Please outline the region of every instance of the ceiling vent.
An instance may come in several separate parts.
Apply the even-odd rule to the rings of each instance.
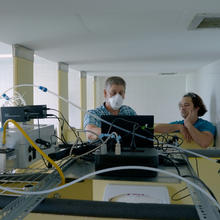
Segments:
[[[220,28],[220,14],[197,14],[193,19],[188,29],[190,30],[201,29],[216,28]]]

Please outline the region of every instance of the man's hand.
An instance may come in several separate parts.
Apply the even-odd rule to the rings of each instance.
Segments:
[[[86,130],[89,132],[86,132],[86,136],[88,140],[96,140],[99,136],[101,133],[101,128],[98,127],[94,125],[90,124],[88,124],[85,129]]]
[[[183,125],[180,127],[180,132],[183,136],[184,138],[187,142],[191,142],[192,140],[192,138],[187,128]]]

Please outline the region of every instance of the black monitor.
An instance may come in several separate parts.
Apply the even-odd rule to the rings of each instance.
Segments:
[[[132,116],[124,115],[103,115],[101,118],[108,122],[112,123],[112,125],[106,123],[102,121],[101,126],[101,132],[104,134],[109,134],[113,132],[116,132],[121,138],[120,142],[122,151],[135,151],[136,149],[145,148],[153,148],[153,142],[154,128],[153,130],[154,122],[154,116],[152,115],[136,115]],[[114,126],[113,125],[115,125],[121,128],[123,129],[120,129]]]

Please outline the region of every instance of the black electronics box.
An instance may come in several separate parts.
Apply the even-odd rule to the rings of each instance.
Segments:
[[[96,154],[95,157],[95,170],[97,171],[102,169],[120,166],[145,166],[150,167],[157,168],[159,163],[158,160],[158,154],[156,149],[154,148],[147,148],[141,151],[127,152],[123,152],[119,155],[114,154],[116,153],[111,152],[104,154]],[[125,170],[127,169],[123,170],[112,171],[99,174],[99,175],[108,176],[132,177],[153,177],[157,176],[157,172],[155,171],[136,169],[131,169]]]
[[[47,117],[47,106],[45,105],[29,105],[25,106],[13,106],[1,107],[1,119],[2,125],[4,124],[6,120],[11,119],[15,120],[17,122],[24,122],[28,121],[32,119],[36,119],[45,118]]]

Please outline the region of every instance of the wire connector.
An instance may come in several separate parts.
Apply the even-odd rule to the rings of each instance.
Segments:
[[[2,93],[2,97],[6,100],[9,100],[10,99],[5,93],[3,95]]]
[[[44,92],[47,92],[47,88],[42,86],[37,87]]]

